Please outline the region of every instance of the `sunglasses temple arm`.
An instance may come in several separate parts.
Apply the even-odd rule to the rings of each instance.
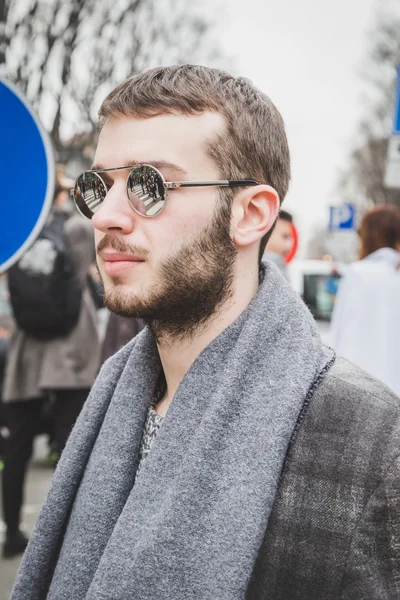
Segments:
[[[212,187],[225,186],[229,186],[229,181],[225,180],[223,181],[215,181],[193,182],[166,182],[166,188],[169,189],[196,187]]]
[[[166,182],[166,189],[174,189],[182,187],[238,187],[243,186],[258,185],[258,182],[254,180],[223,180],[219,181],[199,182]]]

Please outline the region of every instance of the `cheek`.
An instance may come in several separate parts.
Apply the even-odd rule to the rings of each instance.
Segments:
[[[192,235],[188,228],[185,224],[172,223],[165,221],[160,228],[155,229],[149,233],[147,237],[149,250],[150,250],[149,261],[151,263],[155,266],[166,258],[174,254],[184,244],[186,239]]]
[[[95,229],[94,232],[94,234],[95,248],[97,252],[97,247],[99,243],[104,236],[104,233],[101,232]]]
[[[178,236],[178,239],[184,236],[189,236],[203,229],[212,221],[218,198],[219,197],[208,190],[206,193],[203,188],[195,188],[192,190],[181,190],[170,195],[169,201],[164,210],[165,224],[171,236]]]
[[[199,234],[210,222],[211,218],[205,215],[200,211],[193,210],[188,215],[182,214],[177,218],[172,219],[165,223],[165,229],[156,237],[155,242],[159,247],[163,247],[167,250],[173,252],[182,246],[196,238]]]

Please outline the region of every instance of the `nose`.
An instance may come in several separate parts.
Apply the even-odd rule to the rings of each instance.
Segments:
[[[136,214],[129,205],[125,186],[120,182],[115,182],[107,194],[104,200],[92,218],[92,222],[95,229],[104,233],[108,233],[113,230],[123,234],[128,234],[132,232],[134,228],[136,219]]]

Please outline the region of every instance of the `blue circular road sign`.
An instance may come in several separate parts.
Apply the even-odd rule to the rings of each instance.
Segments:
[[[0,192],[1,196],[0,227],[0,273],[11,267],[36,239],[46,221],[52,205],[55,180],[55,160],[50,140],[30,106],[13,84],[1,79],[0,84],[0,141]]]

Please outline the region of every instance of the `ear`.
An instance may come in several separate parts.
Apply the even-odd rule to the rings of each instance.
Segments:
[[[279,212],[279,197],[275,189],[267,185],[259,185],[248,188],[234,198],[232,209],[231,230],[232,239],[237,247],[246,247],[260,241],[263,236],[269,231],[275,222]]]

